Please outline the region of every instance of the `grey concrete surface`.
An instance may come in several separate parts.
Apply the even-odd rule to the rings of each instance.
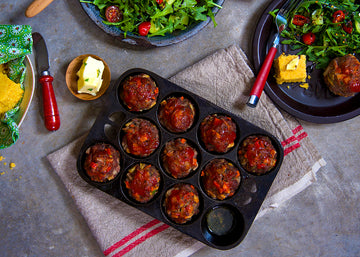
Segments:
[[[226,0],[222,9],[216,17],[218,25],[215,29],[210,25],[193,37],[176,45],[148,50],[134,49],[115,41],[95,26],[85,14],[77,0],[55,0],[40,14],[32,18],[27,18],[24,13],[31,0],[20,0],[8,1],[0,0],[0,24],[28,24],[45,37],[51,59],[51,71],[54,78],[54,87],[61,117],[61,129],[55,132],[49,132],[44,128],[41,110],[41,93],[38,86],[30,109],[20,130],[20,137],[17,144],[0,152],[5,159],[0,162],[0,250],[0,256],[101,256],[102,254],[82,217],[65,188],[46,160],[46,155],[69,143],[89,130],[102,104],[101,98],[91,102],[82,102],[70,94],[65,83],[65,73],[67,66],[72,59],[81,54],[90,53],[100,56],[109,64],[113,81],[129,68],[140,67],[151,70],[165,77],[169,77],[217,50],[235,43],[240,45],[249,56],[251,48],[251,41],[258,18],[271,0]],[[360,136],[360,116],[340,123],[319,125],[306,122],[302,123],[314,143],[328,164],[318,172],[317,181],[301,193],[256,221],[251,228],[247,236],[239,246],[228,251],[219,251],[206,247],[192,255],[197,257],[212,256],[360,256]],[[17,166],[11,170],[5,163],[15,162]]]

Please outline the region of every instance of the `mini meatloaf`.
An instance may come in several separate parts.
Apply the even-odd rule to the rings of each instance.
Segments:
[[[106,182],[111,180],[115,178],[120,171],[120,155],[119,151],[115,149],[112,145],[103,143],[98,143],[88,148],[85,152],[86,155],[84,165],[84,169],[92,181],[97,182]]]
[[[193,216],[199,212],[199,197],[197,191],[193,185],[180,183],[181,184],[177,184],[166,192],[165,196],[164,205],[165,211],[168,217],[174,222],[179,224],[183,224],[191,220]]]
[[[130,76],[123,81],[120,93],[120,97],[124,103],[129,109],[129,110],[138,112],[151,109],[156,103],[159,92],[159,90],[154,80],[147,74],[141,73],[141,74]]]
[[[324,73],[324,79],[326,84],[331,92],[337,95],[346,97],[353,96],[358,92],[360,92],[360,63],[358,59],[353,55],[349,54],[342,57],[338,57],[332,60],[329,64]]]
[[[241,165],[245,169],[249,172],[259,175],[263,174],[269,171],[276,165],[277,159],[277,152],[272,143],[269,137],[261,135],[253,135],[255,136],[250,136],[245,139],[240,146],[238,153],[239,160]]]
[[[236,125],[230,117],[222,115],[213,114],[208,116],[201,122],[200,127],[200,137],[204,145],[207,150],[213,152],[224,153],[234,146],[234,142],[236,138]]]
[[[150,164],[139,163],[134,166],[128,170],[124,182],[129,194],[129,196],[138,202],[143,203],[147,203],[155,196],[159,189],[160,183],[161,177],[160,179],[160,174],[156,167]]]
[[[182,138],[180,138],[167,142],[164,148],[162,155],[162,162],[165,170],[171,175],[175,178],[183,178],[189,175],[191,171],[193,171],[198,167],[197,156],[197,151],[187,143],[186,139]]]
[[[201,179],[203,187],[206,193],[211,197],[215,199],[222,200],[234,195],[239,186],[241,178],[239,170],[230,162],[224,159],[214,159],[202,170],[201,175]]]
[[[135,118],[127,123],[122,130],[123,131],[122,142],[123,147],[126,152],[139,157],[144,157],[148,156],[156,150],[159,145],[159,132],[156,126],[148,120],[139,118]]]
[[[187,99],[182,96],[180,97],[171,97],[161,102],[159,110],[159,120],[162,125],[170,131],[177,133],[184,132],[190,128],[194,122],[195,110],[193,104]]]

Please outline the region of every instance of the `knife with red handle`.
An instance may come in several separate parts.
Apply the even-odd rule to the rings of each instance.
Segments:
[[[43,105],[44,119],[45,127],[50,131],[55,131],[59,129],[60,125],[60,117],[54,92],[52,84],[54,78],[50,75],[49,68],[48,54],[45,42],[43,38],[39,33],[36,32],[32,34],[35,51],[36,62],[39,75],[40,76],[39,81],[42,86]]]

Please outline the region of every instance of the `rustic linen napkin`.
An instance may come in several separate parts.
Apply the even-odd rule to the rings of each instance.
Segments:
[[[279,111],[264,93],[256,109],[247,107],[245,103],[254,79],[254,75],[242,50],[235,45],[224,49],[220,50],[174,76],[170,79],[175,83],[191,91],[261,127],[278,137],[284,147],[285,157],[281,168],[258,214],[257,218],[296,194],[315,181],[315,174],[325,162],[314,147],[300,123],[291,116]],[[76,168],[76,160],[81,146],[86,136],[84,136],[48,156],[48,159],[72,196],[98,242],[105,256],[188,256],[204,246],[204,245],[161,222],[133,208],[89,185],[78,175]]]

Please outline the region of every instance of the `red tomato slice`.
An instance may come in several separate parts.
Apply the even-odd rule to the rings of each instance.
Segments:
[[[306,17],[302,15],[294,15],[292,22],[294,25],[298,26],[302,26],[310,21],[309,20],[307,17]]]
[[[151,23],[147,21],[148,22],[143,22],[139,25],[138,30],[139,30],[139,34],[142,36],[146,36],[148,34],[151,27]]]
[[[107,21],[115,23],[115,22],[119,22],[122,18],[122,13],[119,8],[119,7],[113,5],[106,8],[105,14]]]
[[[343,22],[342,27],[343,29],[346,33],[351,34],[353,29],[353,26],[352,21],[348,21],[344,23]]]
[[[333,23],[338,23],[344,21],[345,17],[345,15],[343,11],[339,10],[335,12],[334,13],[332,17],[333,17]]]

